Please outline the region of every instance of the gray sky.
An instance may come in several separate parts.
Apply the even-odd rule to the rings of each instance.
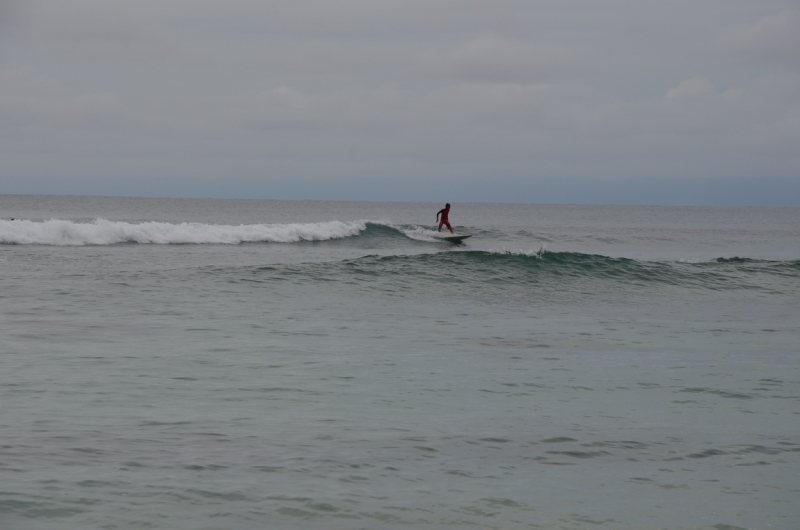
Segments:
[[[0,0],[0,193],[51,193],[278,198],[676,204],[767,204],[800,206],[800,6],[797,1],[765,0],[584,0],[515,1],[433,0],[248,0]]]

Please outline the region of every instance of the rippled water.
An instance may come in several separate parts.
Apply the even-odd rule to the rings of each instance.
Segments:
[[[158,528],[173,529],[335,528],[750,529],[795,529],[800,518],[800,363],[800,209],[637,208],[454,204],[450,220],[473,237],[458,247],[435,240],[430,226],[440,205],[0,196],[0,527],[12,529]]]

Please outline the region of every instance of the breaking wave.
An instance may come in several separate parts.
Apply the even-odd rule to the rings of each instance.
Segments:
[[[52,219],[44,221],[16,220],[0,220],[0,243],[25,245],[29,244],[67,246],[96,245],[111,245],[125,243],[154,244],[237,244],[249,242],[290,243],[304,241],[320,241],[345,238],[358,235],[367,229],[369,222],[364,220],[344,222],[334,221],[309,223],[230,225],[221,225],[198,223],[179,223],[151,222],[133,223],[98,219],[85,223],[63,220]]]

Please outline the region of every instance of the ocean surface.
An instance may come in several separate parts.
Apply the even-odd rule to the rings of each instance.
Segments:
[[[3,530],[96,529],[625,529],[800,529],[800,209],[551,206],[454,203],[450,217],[457,232],[474,235],[459,246],[436,239],[433,222],[443,204],[23,196],[0,196],[0,526]]]

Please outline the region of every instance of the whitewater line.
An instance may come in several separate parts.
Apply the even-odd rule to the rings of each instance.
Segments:
[[[157,244],[236,244],[250,242],[292,243],[303,241],[322,241],[356,236],[366,229],[368,221],[364,220],[344,222],[334,221],[310,223],[232,225],[218,225],[199,223],[169,223],[152,221],[137,223],[113,221],[99,218],[87,223],[80,223],[67,220],[52,219],[44,221],[14,220],[0,220],[0,244],[73,246],[92,245],[110,245],[124,243]]]

